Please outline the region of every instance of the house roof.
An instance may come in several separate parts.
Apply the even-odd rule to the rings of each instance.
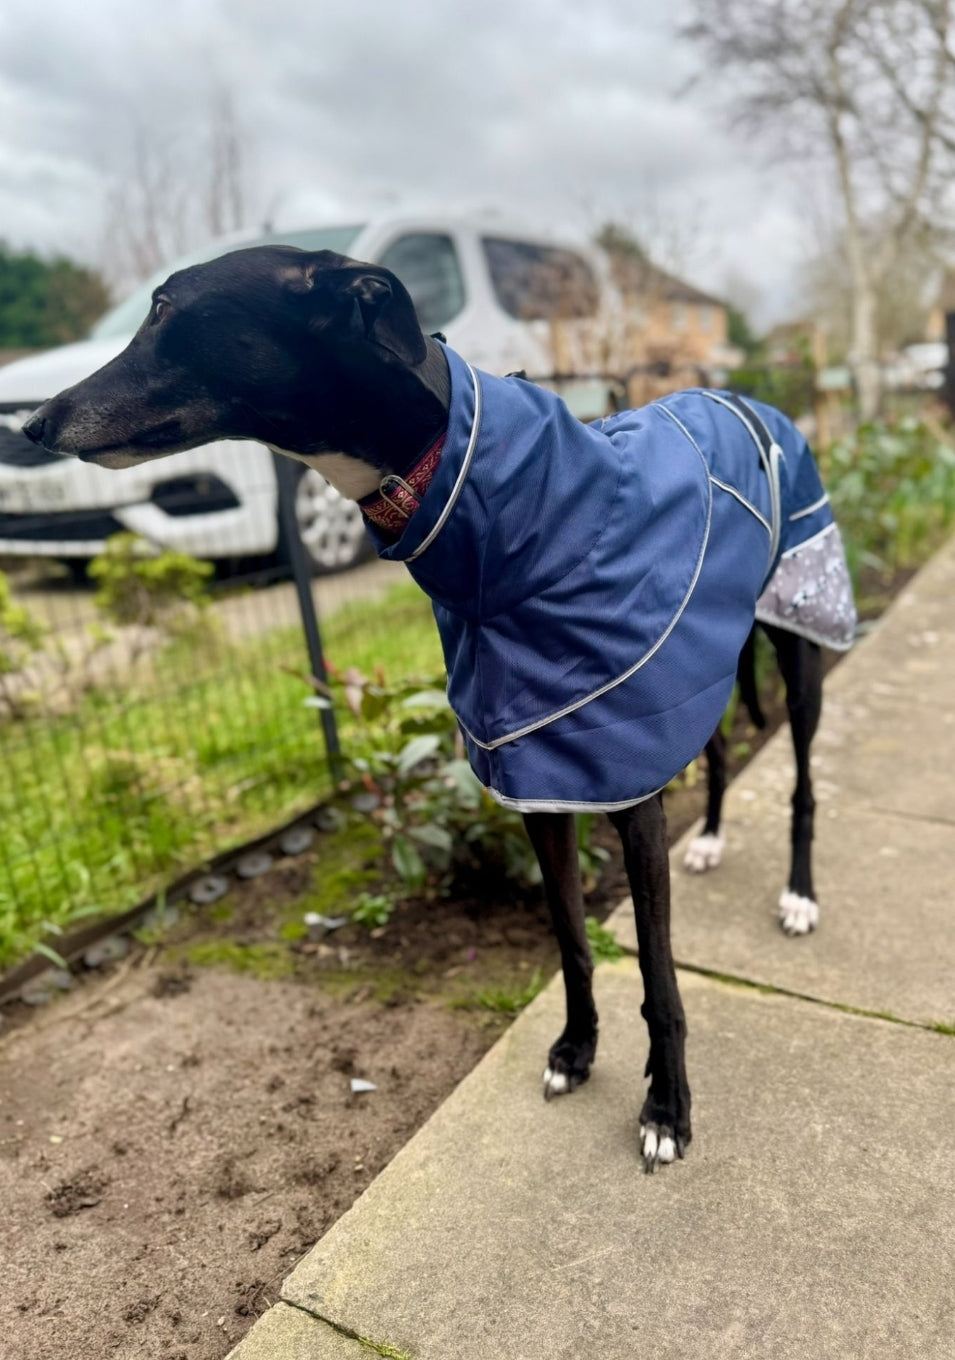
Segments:
[[[661,269],[640,254],[610,249],[608,252],[613,280],[624,294],[644,296],[650,294],[668,301],[677,301],[723,307],[727,305],[724,301]]]

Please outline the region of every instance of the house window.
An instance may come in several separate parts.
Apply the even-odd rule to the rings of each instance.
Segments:
[[[406,287],[412,299],[422,330],[426,332],[440,330],[453,320],[464,307],[465,295],[463,277],[454,243],[448,235],[419,232],[400,236],[389,245],[380,257],[378,263],[392,271]]]
[[[704,304],[700,304],[698,308],[699,328],[702,332],[709,334],[713,331],[714,310],[710,305]]]
[[[677,301],[671,304],[671,322],[672,326],[675,331],[684,331],[687,326],[687,306],[685,302],[681,301]]]
[[[514,318],[525,321],[542,319],[553,320],[594,316],[599,307],[599,289],[591,268],[583,257],[570,250],[496,237],[484,237],[482,245],[495,297],[504,311]]]

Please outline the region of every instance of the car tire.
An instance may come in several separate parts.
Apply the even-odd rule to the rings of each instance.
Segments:
[[[300,539],[314,575],[324,575],[349,569],[374,556],[373,545],[364,527],[364,521],[356,503],[345,498],[316,471],[303,465],[295,467],[295,517]],[[287,566],[291,561],[287,536],[280,518],[278,543],[280,560]]]

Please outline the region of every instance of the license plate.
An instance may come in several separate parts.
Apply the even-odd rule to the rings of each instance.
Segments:
[[[27,513],[40,510],[52,510],[62,508],[66,494],[66,488],[58,481],[47,478],[28,481],[24,479],[9,479],[0,477],[0,509],[8,513],[22,512]]]

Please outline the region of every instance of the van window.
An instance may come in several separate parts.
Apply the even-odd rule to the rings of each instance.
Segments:
[[[443,328],[463,309],[465,298],[463,278],[454,242],[447,235],[421,232],[400,236],[390,244],[379,258],[378,263],[392,271],[406,287],[413,301],[422,330],[429,332]]]
[[[482,245],[495,295],[500,306],[511,316],[521,320],[578,318],[594,315],[598,309],[599,291],[593,272],[585,259],[570,250],[539,245],[529,242],[484,236]]]

